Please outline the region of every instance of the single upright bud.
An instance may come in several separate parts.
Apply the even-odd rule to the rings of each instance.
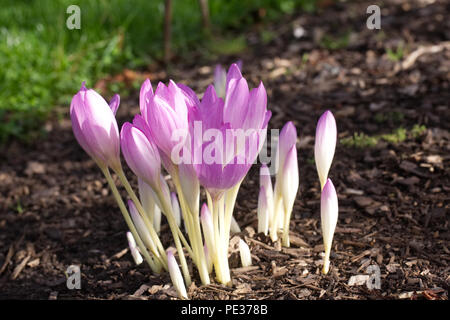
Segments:
[[[247,267],[252,265],[251,256],[250,250],[247,244],[241,238],[239,241],[239,247],[241,262],[243,267]]]
[[[323,269],[322,273],[327,274],[329,270],[329,261],[333,238],[338,218],[338,200],[335,188],[331,180],[328,179],[322,191],[321,198],[321,226],[322,230],[325,253]]]

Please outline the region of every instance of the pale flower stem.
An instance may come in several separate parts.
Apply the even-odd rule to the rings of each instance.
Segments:
[[[166,217],[173,235],[174,239],[181,265],[182,270],[186,286],[190,286],[192,282],[186,260],[180,240],[180,235],[182,236],[181,232],[178,227],[175,221],[173,213],[171,204],[167,202],[165,198],[160,190],[154,190],[159,198],[160,202],[163,206],[162,211],[166,213]],[[190,249],[190,254],[193,255],[189,245],[185,247]],[[187,245],[187,242],[184,244]]]
[[[152,223],[148,220],[146,216],[145,211],[135,193],[128,181],[122,170],[120,174],[118,172],[118,175],[136,206],[139,211],[143,217],[147,227],[153,236],[156,237],[158,242],[161,243]],[[190,254],[192,255],[192,251],[186,240],[177,225],[176,231],[181,240]],[[159,246],[160,250],[164,250],[162,246]],[[167,258],[165,253],[162,256]],[[170,212],[173,218],[172,210]],[[170,209],[172,208],[170,205]]]
[[[120,180],[124,186],[131,199],[135,205],[138,211],[142,217],[147,228],[160,253],[157,257],[161,257],[166,268],[167,265],[167,257],[165,251],[159,238],[154,228],[152,223],[148,221],[146,213],[135,193],[128,181],[122,169],[116,172]]]
[[[277,241],[278,239],[278,234],[277,236],[278,228],[278,223],[279,219],[278,217],[282,201],[281,197],[280,197],[277,195],[275,195],[275,200],[274,211],[270,225],[270,236],[272,241]]]
[[[230,236],[231,222],[235,204],[242,180],[240,182],[229,191],[226,193],[225,206],[225,218],[226,238],[226,247],[228,251]]]
[[[283,246],[288,247],[290,247],[289,230],[290,219],[293,207],[290,210],[286,210],[284,214],[284,224],[282,242]]]
[[[220,244],[218,220],[218,214],[219,206],[217,201],[212,202],[211,200],[212,204],[210,208],[212,207],[213,220],[214,234],[215,253],[213,259],[214,268],[217,280],[222,283],[223,283],[222,279],[222,275],[221,266],[219,258]],[[208,193],[208,199],[212,199]]]
[[[139,248],[145,259],[154,273],[160,273],[160,269],[155,264],[153,260],[148,253],[146,248],[138,234],[136,229],[133,223],[126,207],[114,182],[112,178],[108,168],[99,167],[101,170],[107,180],[107,181],[115,199],[124,218],[133,236],[136,241]],[[163,264],[163,268],[167,270],[167,266]]]
[[[207,198],[208,207],[210,212],[213,213],[213,203],[212,198],[210,194],[207,190],[205,190]]]
[[[330,249],[325,248],[325,252],[323,266],[322,272],[323,274],[327,274],[329,270],[330,262]]]
[[[186,202],[180,183],[178,174],[176,172],[172,177],[180,199],[180,203],[182,210],[183,216],[185,220],[189,238],[195,254],[192,258],[197,266],[200,276],[202,284],[206,285],[210,283],[208,268],[206,258],[203,247],[202,236],[200,225],[199,216],[198,212],[192,213],[189,207]]]
[[[181,209],[182,216],[185,222],[186,230],[189,238],[191,241],[193,229],[193,223],[191,214],[186,203],[179,179],[178,173],[175,169],[171,174],[179,199],[179,201]],[[196,254],[192,257],[194,260],[198,258],[197,257],[196,249],[192,248],[193,253]],[[191,243],[193,247],[194,247],[194,243]]]
[[[225,239],[227,232],[225,232],[224,209],[224,195],[221,198],[215,201],[214,206],[215,215],[217,220],[218,225],[216,229],[219,233],[218,237],[216,237],[216,244],[218,247],[217,253],[218,273],[220,273],[219,281],[226,285],[230,285],[231,280],[228,262],[228,247],[225,245],[229,242]]]
[[[219,232],[222,244],[224,244],[226,240],[225,225],[225,216],[224,209],[225,204],[224,199],[225,201],[225,196],[222,196],[220,200],[218,202],[219,209],[218,213],[219,213],[218,217],[219,221]]]

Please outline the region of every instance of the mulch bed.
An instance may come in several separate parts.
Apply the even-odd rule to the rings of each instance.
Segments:
[[[292,248],[282,248],[263,235],[255,233],[259,164],[252,168],[241,189],[234,214],[243,231],[232,238],[230,251],[233,285],[230,289],[217,284],[202,286],[194,270],[195,283],[189,289],[190,297],[197,299],[448,299],[450,247],[449,217],[450,111],[450,50],[448,43],[450,36],[450,3],[437,0],[426,6],[420,1],[409,1],[407,6],[400,1],[384,1],[382,8],[382,30],[368,30],[365,25],[367,2],[336,4],[324,8],[317,14],[296,15],[269,27],[276,36],[268,43],[263,43],[260,25],[246,35],[250,46],[242,56],[244,74],[254,86],[262,79],[269,95],[269,107],[274,113],[269,127],[278,128],[291,119],[298,129],[300,187],[291,222]],[[68,118],[47,124],[48,136],[28,146],[14,142],[3,148],[0,154],[0,299],[176,299],[168,274],[154,275],[144,263],[136,267],[127,249],[126,225],[100,171],[75,142]],[[317,119],[327,109],[332,110],[336,118],[340,140],[358,132],[373,135],[391,133],[400,127],[407,129],[406,140],[397,143],[380,140],[377,145],[357,148],[338,143],[330,176],[337,188],[340,210],[333,246],[330,273],[325,276],[320,273],[323,252],[319,210],[319,184],[313,160],[314,135]],[[185,82],[201,93],[212,79],[213,64],[189,61],[175,64],[171,78]],[[381,289],[368,289],[366,285],[348,285],[352,276],[364,274],[369,265],[378,265],[381,273]],[[236,236],[244,238],[251,248],[254,266],[240,269]],[[67,290],[65,271],[72,264],[81,266],[82,290]],[[124,100],[119,110],[119,122],[129,121],[138,108],[138,96],[134,95]],[[336,39],[347,33],[349,37],[345,47],[331,51],[320,45],[320,35],[326,34]],[[387,56],[386,48],[395,48],[403,40],[406,55],[397,62]],[[307,33],[299,39],[294,37],[292,29],[301,25]],[[427,130],[416,135],[409,134],[414,125],[425,125]],[[168,228],[163,226],[163,243],[170,245]],[[423,52],[415,59],[410,55],[420,47]],[[223,63],[231,63],[237,57],[225,57]],[[422,48],[439,46],[434,53]]]

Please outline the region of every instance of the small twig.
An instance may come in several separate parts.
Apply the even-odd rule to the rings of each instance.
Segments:
[[[437,53],[445,49],[450,49],[450,41],[446,41],[441,43],[437,45],[425,46],[421,46],[408,55],[402,62],[397,64],[394,71],[394,74],[398,73],[399,71],[406,70],[412,67],[415,63],[417,59],[421,56],[425,54],[430,54]]]
[[[12,245],[10,245],[5,261],[0,270],[0,275],[2,274],[11,260],[12,257],[14,253],[14,246]]]
[[[13,272],[11,276],[11,279],[14,280],[17,278],[28,262],[31,257],[31,255],[27,255],[22,261],[19,265],[17,265]]]
[[[129,248],[126,248],[124,249],[110,257],[108,260],[107,258],[107,262],[109,262],[116,259],[119,259],[125,255],[129,250]]]
[[[263,247],[264,248],[270,250],[275,250],[275,248],[268,245],[264,243],[254,239],[250,238],[248,238],[248,240]]]

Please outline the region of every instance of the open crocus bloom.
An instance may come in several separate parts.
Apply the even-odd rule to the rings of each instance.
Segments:
[[[237,65],[233,64],[230,68],[227,77],[227,87],[225,100],[217,96],[213,86],[208,87],[200,104],[191,113],[190,121],[195,132],[196,123],[201,123],[203,133],[203,139],[193,141],[194,159],[194,165],[201,184],[213,195],[218,195],[223,191],[229,189],[242,180],[255,160],[264,142],[268,123],[272,113],[267,110],[267,97],[265,89],[262,83],[256,88],[249,91],[246,80],[242,76]],[[198,159],[199,154],[202,158]]]
[[[184,281],[188,286],[191,282],[190,273],[185,256],[185,250],[196,265],[203,284],[210,284],[209,275],[213,269],[219,282],[226,284],[231,284],[228,257],[229,235],[234,221],[235,229],[240,230],[232,216],[233,210],[240,184],[256,159],[265,141],[268,122],[272,114],[267,109],[267,94],[262,82],[251,91],[237,64],[233,64],[226,75],[222,72],[220,85],[224,89],[218,96],[213,85],[209,86],[200,102],[195,92],[187,86],[170,81],[167,86],[160,82],[154,92],[149,79],[143,83],[140,93],[140,114],[135,116],[132,123],[125,123],[119,135],[115,115],[121,99],[115,95],[109,106],[96,92],[82,87],[72,101],[71,116],[75,135],[80,144],[99,164],[118,203],[120,209],[141,253],[154,272],[158,273],[161,268],[168,269],[181,297],[187,297],[181,286],[182,282],[180,272],[172,253],[166,253],[158,235],[161,212],[165,215],[176,246]],[[139,180],[139,199],[135,193],[120,165],[120,146],[127,164]],[[127,210],[108,167],[112,168],[131,199]],[[170,175],[176,194],[171,191],[161,172],[161,163]],[[206,189],[207,201],[199,215],[200,185]],[[186,233],[182,233],[178,228],[182,217]],[[189,242],[185,239],[185,234],[189,237]]]
[[[238,189],[240,184],[255,160],[265,141],[268,122],[271,116],[271,112],[267,110],[267,97],[265,89],[262,83],[255,89],[250,90],[237,65],[233,64],[227,74],[225,99],[217,96],[215,88],[210,84],[200,102],[196,95],[190,88],[181,84],[177,85],[182,89],[186,107],[188,111],[189,134],[183,146],[181,164],[192,163],[197,177],[201,185],[206,189],[210,200],[208,204],[210,210],[218,223],[213,226],[215,237],[215,248],[207,247],[214,255],[214,264],[218,280],[223,283],[229,283],[229,276],[227,256],[229,234],[232,221],[232,213]]]
[[[120,168],[120,153],[119,132],[115,116],[120,100],[117,94],[111,102],[111,107],[94,89],[86,89],[84,82],[81,88],[77,94],[72,98],[70,109],[70,114],[74,135],[81,146],[101,167],[110,167],[116,170]]]

